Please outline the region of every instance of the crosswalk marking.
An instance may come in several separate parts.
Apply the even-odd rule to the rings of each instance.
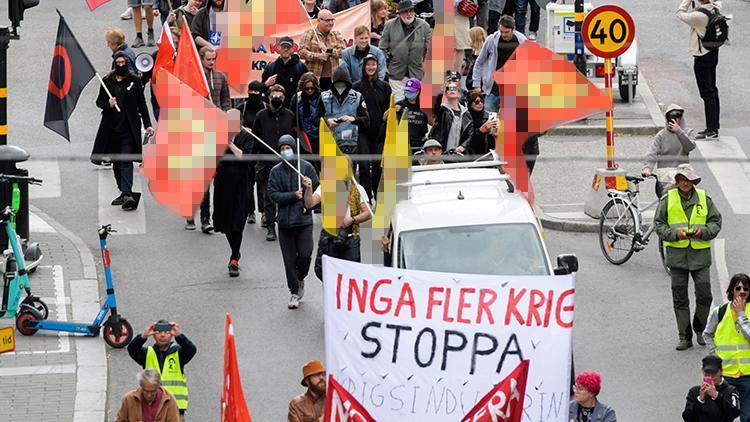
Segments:
[[[29,199],[53,198],[57,198],[61,196],[61,180],[59,164],[57,160],[36,160],[32,159],[23,163],[23,168],[27,169],[30,176],[34,177],[43,181],[42,185],[32,185],[29,189]]]
[[[98,177],[98,216],[100,225],[107,224],[111,224],[118,232],[115,234],[142,234],[146,233],[145,200],[144,196],[148,194],[143,191],[142,177],[134,170],[133,192],[142,192],[142,196],[138,208],[133,211],[125,211],[120,206],[111,206],[110,202],[120,194],[118,190],[111,170],[109,171],[97,171]]]
[[[750,214],[750,197],[747,193],[748,186],[750,186],[750,166],[747,162],[747,157],[735,137],[727,136],[722,136],[719,141],[710,141],[696,142],[701,154],[707,161],[708,166],[716,178],[723,192],[725,197],[735,214]],[[734,161],[711,161],[712,160],[732,160]]]

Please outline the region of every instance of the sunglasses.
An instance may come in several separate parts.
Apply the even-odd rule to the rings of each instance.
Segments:
[[[480,104],[484,103],[484,99],[480,98],[477,98],[471,102],[475,104]]]
[[[748,288],[742,285],[739,285],[734,288],[735,291],[743,291],[750,292],[750,288]]]
[[[310,92],[311,92],[315,91],[315,87],[313,86],[308,86],[303,88],[305,89],[303,90]]]
[[[321,18],[320,20],[327,23],[331,23],[335,22],[335,18]]]
[[[446,91],[458,91],[458,87],[454,85],[450,85],[446,87]]]

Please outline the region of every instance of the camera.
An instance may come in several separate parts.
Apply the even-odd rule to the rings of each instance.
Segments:
[[[159,332],[170,332],[173,326],[169,323],[157,323],[156,325],[155,323],[154,331]]]
[[[332,48],[328,48],[327,50],[326,48],[326,53],[330,55],[334,54],[333,53],[333,49]]]
[[[347,228],[340,228],[336,236],[332,238],[333,247],[339,249],[345,246],[348,239],[351,235]]]

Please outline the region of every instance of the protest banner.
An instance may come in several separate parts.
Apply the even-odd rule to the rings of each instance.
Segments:
[[[326,365],[329,371],[377,420],[458,421],[465,415],[489,392],[524,360],[529,360],[528,386],[523,405],[523,421],[566,421],[570,387],[571,356],[574,307],[574,276],[489,276],[416,271],[360,264],[326,257],[323,262]]]

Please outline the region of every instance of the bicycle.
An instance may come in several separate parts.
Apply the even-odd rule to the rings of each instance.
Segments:
[[[626,180],[630,182],[627,191],[621,191],[609,189],[608,194],[611,199],[605,204],[600,215],[599,230],[599,245],[604,256],[611,264],[620,265],[628,261],[634,253],[643,250],[648,243],[654,231],[654,223],[647,227],[643,222],[643,212],[656,206],[659,202],[659,198],[643,207],[640,206],[639,195],[640,191],[639,184],[646,179],[639,176],[627,175]],[[659,238],[658,245],[662,266],[669,275],[671,270],[666,266],[666,248],[663,241]],[[657,175],[651,175],[655,180],[659,183]]]

